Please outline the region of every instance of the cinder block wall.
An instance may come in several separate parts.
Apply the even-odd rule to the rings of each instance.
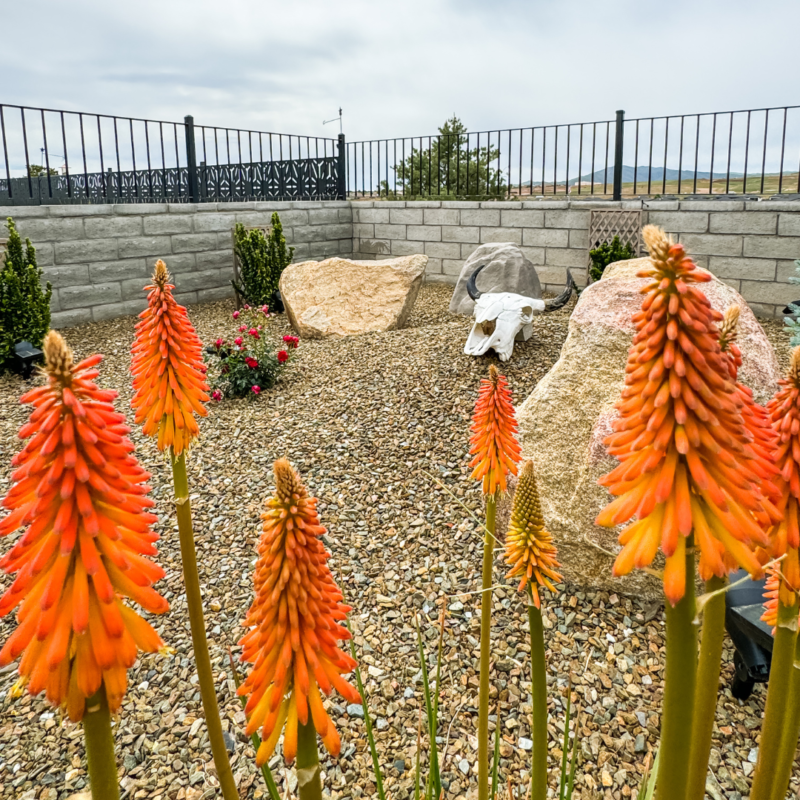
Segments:
[[[184,304],[209,301],[231,296],[233,271],[232,228],[237,221],[249,226],[269,225],[273,211],[279,212],[287,243],[295,246],[295,261],[352,253],[352,214],[349,201],[269,202],[186,204],[61,205],[6,207],[0,209],[1,222],[12,216],[22,237],[31,238],[46,279],[53,283],[52,326],[58,328],[137,313],[145,306],[144,286],[156,260],[162,258],[176,278],[179,301]],[[0,239],[7,231],[0,223]]]
[[[794,259],[800,258],[800,201],[649,201],[533,200],[519,202],[353,201],[353,250],[356,258],[377,259],[419,252],[429,255],[428,279],[454,283],[466,258],[483,242],[512,242],[519,245],[536,267],[545,288],[554,292],[563,287],[568,267],[579,284],[586,281],[589,218],[591,209],[643,209],[643,224],[657,223],[685,244],[698,263],[737,289],[759,315],[776,316],[789,301],[800,298],[800,286],[794,288],[787,279],[794,274]]]

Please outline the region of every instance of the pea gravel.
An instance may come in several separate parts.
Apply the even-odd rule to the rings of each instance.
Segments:
[[[470,321],[447,313],[450,286],[424,285],[406,330],[336,340],[303,341],[279,386],[257,398],[212,404],[188,464],[208,632],[223,722],[233,747],[232,765],[242,798],[265,797],[228,664],[229,647],[236,654],[243,616],[252,598],[251,578],[262,505],[272,488],[271,463],[286,454],[318,498],[335,575],[354,608],[351,617],[389,798],[412,798],[418,723],[423,699],[414,621],[418,617],[430,666],[434,668],[441,608],[446,608],[438,738],[446,798],[472,796],[476,791],[479,605],[481,533],[468,512],[480,516],[481,499],[467,469],[468,423],[478,385],[493,358],[473,359],[462,354]],[[545,601],[550,692],[550,784],[555,787],[569,676],[579,738],[575,798],[634,798],[657,743],[664,646],[663,609],[630,598],[566,586]],[[159,562],[168,574],[158,587],[171,603],[170,613],[152,620],[173,653],[144,656],[129,672],[129,691],[115,729],[120,779],[125,798],[196,800],[219,797],[193,664],[168,466],[152,444],[133,429],[138,456],[151,471],[161,536]],[[63,721],[41,698],[10,698],[14,668],[0,673],[0,798],[59,800],[88,789],[81,728]],[[525,608],[497,558],[493,616],[491,730],[500,719],[500,786],[527,787],[530,746],[529,652]],[[764,696],[761,686],[745,704],[731,697],[732,648],[726,644],[707,793],[714,800],[747,797],[755,763]],[[323,759],[325,795],[335,799],[374,797],[376,792],[361,710],[333,696],[328,706],[344,741],[339,759]],[[126,318],[69,329],[65,334],[79,357],[102,351],[101,384],[120,390],[119,409],[130,409],[129,354],[135,319]],[[572,306],[534,318],[532,340],[516,344],[512,363],[502,366],[519,404],[558,358]],[[0,495],[9,490],[10,460],[20,446],[16,433],[28,414],[17,402],[27,385],[17,377],[0,378]],[[219,302],[188,309],[204,343],[234,335],[231,302]],[[275,755],[271,764],[282,795],[297,789],[293,772]],[[777,321],[765,326],[785,366],[789,339]],[[277,341],[289,330],[284,316],[269,319],[266,332]],[[7,638],[16,623],[0,619],[0,640]],[[423,732],[423,775],[427,770],[427,749]],[[792,790],[800,790],[800,773],[794,774]]]

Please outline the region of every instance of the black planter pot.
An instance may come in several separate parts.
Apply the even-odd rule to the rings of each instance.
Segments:
[[[285,309],[281,294],[279,290],[275,290],[272,296],[271,300],[269,304],[270,313],[278,313],[276,314],[284,313]]]
[[[27,341],[23,341],[15,344],[12,362],[12,368],[15,373],[20,374],[26,381],[30,378],[35,364],[43,360],[43,352]]]

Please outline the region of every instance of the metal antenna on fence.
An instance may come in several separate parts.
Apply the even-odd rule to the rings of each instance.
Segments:
[[[336,117],[326,121],[323,121],[322,124],[325,125],[338,120],[340,125],[340,134],[343,133],[342,116],[342,109],[340,106],[338,117]]]

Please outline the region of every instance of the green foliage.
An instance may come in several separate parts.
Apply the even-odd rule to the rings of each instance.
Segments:
[[[284,269],[292,261],[294,247],[287,248],[279,216],[276,211],[272,216],[272,228],[268,236],[258,229],[247,231],[241,223],[236,223],[234,235],[234,249],[240,265],[240,284],[232,280],[232,285],[239,295],[249,303],[258,306],[271,303],[273,295],[278,288],[280,277]]]
[[[800,306],[790,302],[789,309],[795,317],[785,317],[784,321],[791,334],[790,344],[793,347],[800,345]],[[800,277],[790,276],[789,281],[795,284],[800,284]],[[800,276],[800,259],[795,260],[796,271]]]
[[[467,127],[454,115],[439,128],[440,137],[432,137],[428,148],[412,148],[411,154],[392,168],[395,173],[398,198],[402,194],[402,199],[409,200],[434,196],[440,199],[494,199],[506,196],[508,188],[501,171],[489,165],[499,160],[499,148],[487,146],[468,149]],[[380,195],[395,196],[395,180],[379,182]]]
[[[43,177],[48,175],[48,170],[46,166],[41,165],[31,164],[28,168],[29,177]],[[54,168],[49,168],[49,176],[58,176],[58,171]]]
[[[42,272],[37,265],[34,248],[29,239],[25,240],[25,248],[12,220],[9,216],[7,223],[9,234],[4,262],[0,274],[0,371],[8,367],[15,344],[21,341],[27,341],[40,348],[50,325],[50,300],[52,292],[50,283],[43,289],[41,283]]]
[[[618,236],[615,236],[610,244],[605,242],[589,252],[592,263],[590,270],[590,276],[595,281],[600,279],[605,269],[608,265],[617,261],[629,259],[634,257],[634,251],[632,246],[628,242],[623,246],[620,241]]]

